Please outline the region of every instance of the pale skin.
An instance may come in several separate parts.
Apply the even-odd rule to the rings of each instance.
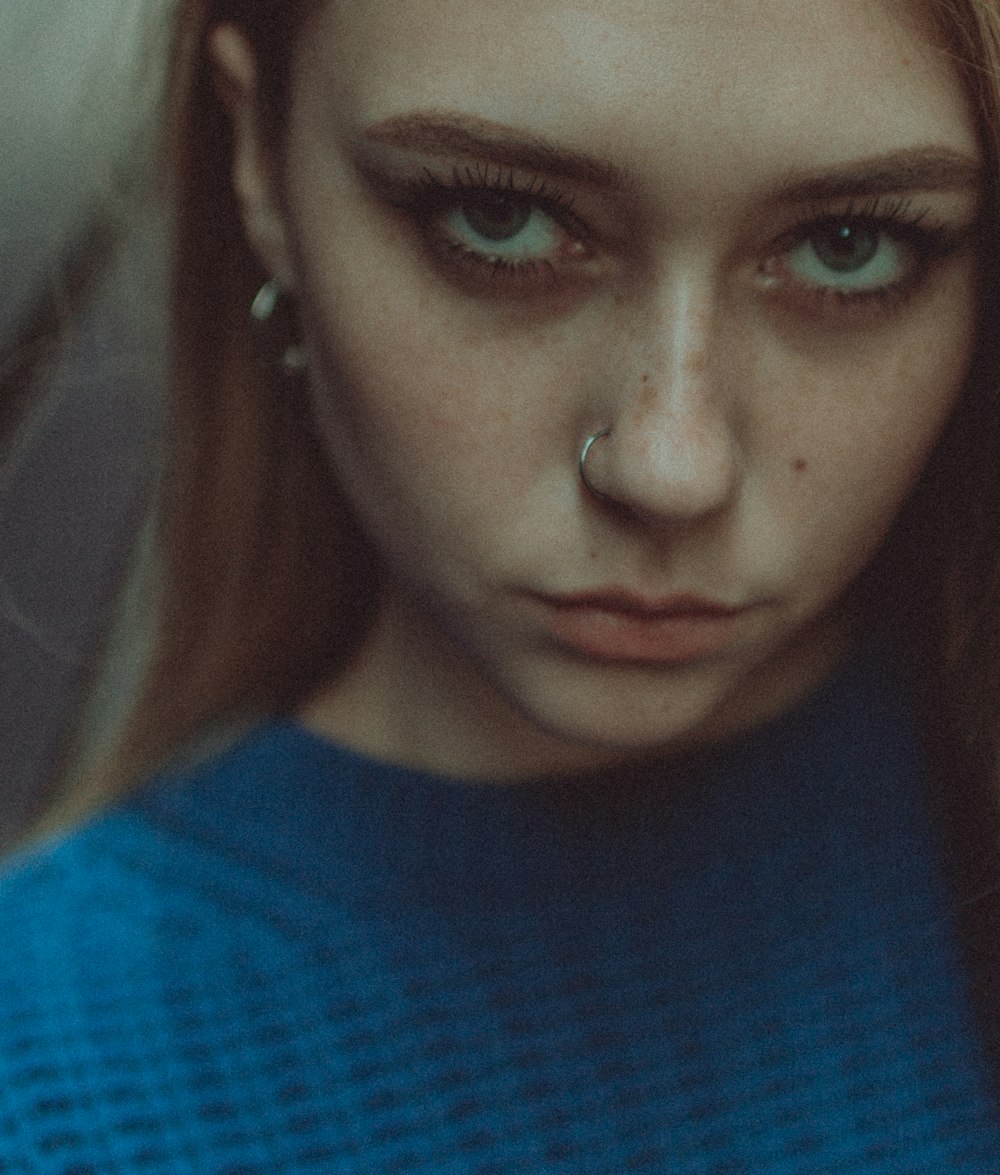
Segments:
[[[287,150],[278,180],[258,128],[254,56],[236,28],[216,29],[211,44],[238,137],[234,173],[249,236],[264,266],[300,299],[317,420],[335,472],[389,571],[375,622],[351,668],[307,703],[300,717],[319,732],[377,757],[475,780],[590,769],[724,738],[785,711],[829,673],[855,635],[842,595],[878,549],[960,395],[974,340],[979,144],[959,81],[906,6],[871,0],[638,1],[627,5],[600,0],[337,0],[309,16],[296,58]],[[703,655],[654,659],[583,650],[553,634],[551,597],[612,588],[655,600],[692,595],[738,609],[720,646]],[[607,428],[588,458],[589,494],[576,466],[584,439]],[[603,617],[584,616],[602,641]]]

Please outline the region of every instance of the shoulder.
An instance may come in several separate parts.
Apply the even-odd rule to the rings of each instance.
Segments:
[[[17,991],[30,1003],[56,999],[83,1002],[87,985],[112,985],[122,1000],[133,995],[129,985],[150,982],[168,958],[183,959],[188,969],[209,963],[237,925],[242,936],[265,934],[271,910],[280,911],[282,905],[302,905],[298,895],[283,896],[281,883],[259,866],[253,852],[264,818],[240,805],[240,793],[267,797],[271,789],[273,732],[262,727],[219,754],[161,774],[124,801],[77,828],[24,850],[6,863],[0,876],[0,941],[17,941],[18,952],[0,951],[0,1006],[8,1008]],[[0,1018],[0,1041],[4,1032],[4,1018]]]
[[[252,905],[259,882],[250,871],[243,871],[207,836],[197,837],[189,830],[157,818],[158,797],[174,795],[194,805],[216,785],[219,763],[213,762],[187,772],[155,779],[138,795],[73,830],[33,846],[8,861],[0,874],[0,939],[19,943],[18,952],[0,952],[0,1006],[9,1008],[18,1001],[26,1008],[75,1002],[93,1012],[93,1003],[84,997],[88,986],[114,987],[119,998],[130,999],[129,985],[142,983],[166,952],[192,951],[200,937],[206,950],[215,930],[227,920],[227,894],[241,892],[245,907]],[[0,1022],[0,1042],[6,1031]]]
[[[0,934],[16,934],[19,942],[45,941],[78,954],[104,925],[113,928],[122,948],[160,925],[157,917],[179,909],[200,910],[204,917],[224,917],[230,895],[238,891],[247,899],[267,878],[254,865],[254,843],[264,825],[269,828],[296,771],[280,726],[268,725],[252,730],[221,751],[196,758],[157,776],[128,798],[79,827],[28,848],[7,861],[0,872]],[[134,923],[134,937],[120,933],[126,923]],[[4,953],[0,951],[0,978],[4,970]]]
[[[273,991],[282,991],[288,1006],[312,1001],[321,978],[322,936],[335,934],[335,921],[305,894],[260,867],[249,850],[243,859],[233,847],[243,841],[239,814],[229,810],[233,836],[227,840],[212,830],[222,823],[224,805],[216,793],[231,794],[236,777],[252,793],[270,771],[269,736],[259,732],[220,757],[155,780],[136,797],[69,834],[30,849],[8,863],[0,880],[0,940],[17,948],[0,950],[0,1152],[37,1163],[30,1171],[63,1171],[62,1159],[99,1156],[98,1169],[134,1169],[131,1148],[149,1142],[154,1123],[174,1122],[187,1111],[175,1104],[175,1090],[217,1086],[231,1093],[242,1081],[252,1082],[264,1047],[247,1026],[266,1034],[274,1014]],[[193,1113],[190,1122],[172,1127],[197,1154],[226,1124],[202,1119]],[[214,1058],[225,1056],[233,1073],[219,1074]]]

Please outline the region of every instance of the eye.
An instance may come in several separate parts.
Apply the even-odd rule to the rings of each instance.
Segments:
[[[497,193],[486,191],[476,195],[466,195],[458,205],[443,213],[439,224],[451,244],[488,262],[520,263],[553,261],[567,239],[566,230],[549,214],[529,198],[515,193]]]
[[[522,301],[564,290],[587,279],[593,260],[590,230],[572,210],[573,198],[539,177],[525,177],[506,169],[483,165],[475,168],[453,169],[449,177],[439,176],[426,168],[419,178],[380,184],[389,191],[389,201],[412,221],[444,275],[474,297]]]
[[[851,218],[842,220],[828,219],[817,223],[784,253],[784,266],[791,275],[808,287],[823,288],[850,294],[870,293],[893,288],[910,274],[917,262],[917,250],[903,236],[902,230],[868,218]]]
[[[875,322],[921,292],[939,264],[974,241],[977,221],[961,216],[940,218],[931,207],[917,207],[910,198],[878,198],[858,209],[851,205],[839,212],[817,211],[778,239],[756,270],[762,287],[789,309],[813,322],[824,321],[831,325]]]

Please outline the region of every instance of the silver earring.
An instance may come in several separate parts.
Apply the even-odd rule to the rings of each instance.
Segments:
[[[610,435],[612,431],[610,427],[601,430],[587,437],[583,444],[578,461],[578,469],[581,482],[586,490],[597,500],[606,501],[610,496],[596,489],[588,480],[586,472],[586,460],[595,441]]]
[[[285,305],[286,292],[276,278],[270,278],[260,287],[251,304],[250,311],[252,320],[270,336],[282,334],[286,337],[292,332],[294,316]],[[268,337],[269,351],[281,349],[280,367],[287,377],[300,376],[308,367],[308,357],[305,347],[299,342],[286,343],[282,348],[274,337]]]
[[[253,318],[258,322],[263,323],[269,321],[274,313],[283,292],[279,283],[274,278],[270,278],[261,286],[253,300],[250,311]]]

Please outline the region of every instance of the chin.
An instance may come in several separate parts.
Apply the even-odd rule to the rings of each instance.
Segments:
[[[542,733],[567,748],[568,758],[604,762],[662,753],[666,755],[726,737],[730,730],[727,701],[729,696],[723,684],[692,673],[678,674],[669,687],[635,679],[650,676],[620,667],[613,676],[617,679],[601,688],[584,687],[577,683],[560,691],[549,690],[540,704],[529,704],[522,709]]]
[[[750,648],[681,665],[657,666],[622,664],[549,663],[542,672],[521,680],[522,690],[507,694],[534,725],[568,748],[588,749],[596,761],[674,753],[725,741],[772,720],[793,707],[829,674],[846,647],[840,626],[822,623],[797,640],[777,649]]]

